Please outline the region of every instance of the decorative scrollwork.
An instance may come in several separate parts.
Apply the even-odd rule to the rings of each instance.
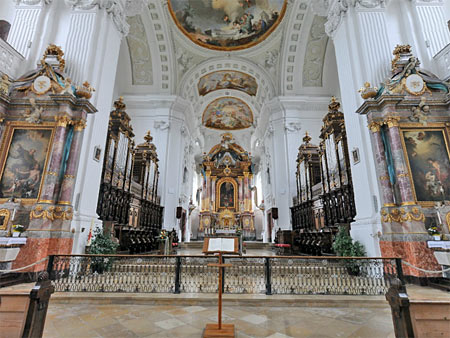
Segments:
[[[413,207],[410,212],[406,212],[403,208],[397,209],[398,208],[393,209],[389,212],[384,209],[381,211],[382,221],[386,223],[396,222],[399,223],[409,221],[420,221],[425,222],[425,215],[420,211],[418,207]]]
[[[59,207],[51,206],[46,210],[40,205],[38,205],[35,209],[30,212],[30,220],[37,219],[47,219],[52,221],[57,220],[71,220],[73,217],[73,209],[71,208],[66,209],[68,210],[64,210],[63,207]]]

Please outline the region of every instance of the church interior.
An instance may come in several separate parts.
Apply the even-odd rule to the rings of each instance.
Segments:
[[[450,332],[450,24],[450,0],[4,0],[0,2],[0,337],[343,337],[444,337]]]

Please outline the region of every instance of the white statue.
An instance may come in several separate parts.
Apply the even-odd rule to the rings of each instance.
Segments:
[[[30,98],[29,101],[33,108],[33,110],[27,109],[27,114],[25,120],[26,122],[31,123],[40,123],[41,121],[41,115],[43,111],[43,109],[41,106],[40,108],[38,107],[34,98]]]

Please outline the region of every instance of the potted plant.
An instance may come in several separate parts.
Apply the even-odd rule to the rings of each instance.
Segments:
[[[366,254],[364,246],[358,241],[354,241],[349,234],[347,229],[345,226],[341,226],[338,233],[335,237],[332,247],[335,252],[338,256],[347,257],[364,257]],[[359,275],[360,269],[360,263],[356,260],[348,260],[344,263],[347,269],[347,270],[350,275]]]
[[[116,253],[118,246],[118,244],[112,240],[110,236],[104,234],[101,228],[97,228],[94,233],[95,237],[90,247],[89,253],[94,254],[111,255]],[[92,257],[92,268],[93,272],[102,273],[107,270],[112,266],[113,260],[111,257]]]
[[[433,239],[437,241],[440,240],[441,240],[441,235],[439,229],[435,224],[427,229],[429,235],[433,236]]]
[[[12,226],[13,230],[12,235],[14,237],[20,237],[21,234],[25,231],[25,227],[23,225],[17,224]]]
[[[169,247],[168,242],[169,244],[168,236],[168,232],[164,229],[162,229],[158,237],[159,245],[159,253],[161,254],[168,255],[169,253]]]

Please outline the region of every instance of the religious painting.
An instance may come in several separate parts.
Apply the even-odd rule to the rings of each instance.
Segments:
[[[249,128],[253,123],[253,115],[248,105],[239,99],[231,97],[222,97],[211,102],[206,108],[203,114],[202,121],[203,125],[209,128],[223,130],[235,130]]]
[[[234,195],[234,187],[232,183],[225,181],[220,186],[220,198],[219,207],[222,208],[234,208],[235,204]]]
[[[444,128],[429,128],[425,129],[421,128],[419,129],[402,129],[402,139],[413,184],[416,200],[420,203],[427,203],[431,204],[437,201],[450,200],[450,167],[449,150]]]
[[[6,158],[3,163],[3,169],[0,181],[0,198],[5,198],[36,199],[39,197],[42,181],[43,173],[45,169],[49,154],[53,132],[53,128],[12,128],[12,132],[9,133],[8,145]]]
[[[169,11],[178,28],[193,42],[206,48],[218,50],[238,50],[253,46],[266,39],[275,29],[282,20],[286,10],[287,0],[168,0]]]
[[[244,73],[236,71],[218,71],[211,73],[204,76],[199,80],[198,87],[199,95],[203,96],[207,94],[216,90],[225,89],[233,89],[242,91],[246,93],[251,96],[255,96],[257,92],[257,83],[254,77]]]

